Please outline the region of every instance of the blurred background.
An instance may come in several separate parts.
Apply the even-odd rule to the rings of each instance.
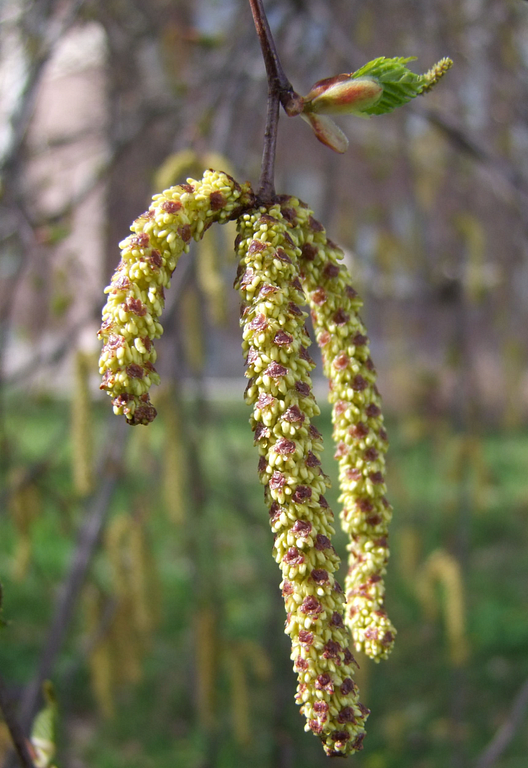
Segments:
[[[243,395],[244,386],[231,225],[213,231],[177,267],[164,316],[165,337],[157,343],[162,386],[151,394],[160,416],[149,428],[124,426],[98,388],[97,359],[102,292],[119,260],[118,244],[154,193],[212,166],[257,184],[266,104],[265,74],[248,2],[241,0],[5,0],[0,4],[0,471],[0,568],[5,625],[0,637],[0,672],[5,690],[26,732],[40,705],[41,681],[51,678],[60,704],[57,765],[73,768],[225,768],[249,762],[257,768],[313,768],[328,764],[317,739],[306,733],[293,699],[295,685],[270,533]],[[281,117],[276,190],[303,198],[342,248],[361,295],[389,429],[388,486],[394,510],[386,604],[399,632],[392,659],[379,665],[362,658],[358,681],[371,712],[364,752],[349,759],[359,768],[525,768],[528,749],[528,483],[528,340],[528,3],[518,0],[269,0],[265,4],[287,75],[301,94],[320,78],[355,69],[376,56],[418,56],[414,71],[423,72],[445,55],[455,64],[435,91],[388,116],[340,121],[352,144],[343,157],[318,144],[304,122]],[[315,385],[322,411],[318,424],[328,443],[325,469],[334,479],[332,507],[339,511],[326,390],[319,365]],[[0,723],[0,762],[13,767],[7,727]],[[346,541],[336,535],[336,547],[344,558]]]

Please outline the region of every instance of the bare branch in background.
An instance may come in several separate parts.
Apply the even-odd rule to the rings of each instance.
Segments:
[[[65,10],[55,13],[60,4],[57,0],[48,0],[47,2],[33,4],[24,14],[21,26],[22,31],[27,33],[28,43],[26,50],[36,51],[28,65],[25,83],[10,121],[12,133],[11,143],[3,159],[0,170],[3,174],[3,183],[7,188],[21,160],[20,154],[32,116],[35,99],[45,66],[52,54],[57,43],[74,23],[85,0],[72,0]]]
[[[121,469],[121,462],[126,442],[125,437],[125,424],[113,426],[113,437],[101,459],[97,475],[101,480],[98,490],[88,504],[72,558],[70,568],[64,580],[56,602],[46,641],[40,660],[38,671],[33,680],[27,688],[22,698],[20,722],[27,731],[37,710],[42,682],[51,675],[56,659],[69,629],[79,595],[85,580],[109,510],[111,500]]]
[[[525,717],[528,704],[528,680],[526,680],[521,687],[515,698],[507,718],[490,743],[478,758],[475,764],[475,768],[493,768],[501,757],[513,739],[518,730],[521,726]]]

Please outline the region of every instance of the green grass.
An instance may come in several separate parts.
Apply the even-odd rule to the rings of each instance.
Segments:
[[[257,458],[244,405],[186,403],[183,412],[187,483],[184,524],[176,525],[167,513],[161,479],[165,434],[163,421],[127,432],[128,446],[108,519],[123,514],[140,517],[156,580],[148,599],[159,604],[159,619],[143,639],[140,680],[115,686],[115,717],[104,719],[91,686],[87,655],[89,637],[80,603],[55,669],[54,679],[62,710],[59,763],[71,764],[74,758],[91,768],[185,768],[288,765],[305,768],[328,765],[316,738],[303,732],[303,721],[293,701],[295,681],[283,628],[284,614],[278,588],[279,572],[271,556],[272,538],[256,470]],[[457,753],[463,765],[471,765],[507,716],[518,689],[528,675],[528,564],[527,487],[528,432],[483,434],[473,441],[473,449],[459,454],[460,440],[443,424],[411,440],[405,428],[390,427],[389,491],[395,510],[386,603],[399,632],[392,658],[379,666],[365,659],[358,677],[365,701],[372,710],[364,752],[352,759],[359,768],[445,768]],[[29,528],[33,551],[25,578],[15,579],[14,562],[21,538],[8,510],[0,517],[0,552],[6,626],[0,645],[0,671],[14,691],[34,675],[57,593],[66,572],[85,505],[74,493],[70,467],[69,406],[58,401],[27,398],[13,403],[3,431],[9,466],[3,473],[6,488],[14,470],[44,463],[33,482],[40,502]],[[442,609],[434,621],[425,615],[415,587],[427,555],[439,547],[459,557],[463,570],[469,657],[463,668],[452,668]],[[198,671],[196,667],[196,620],[207,607],[216,616],[213,655],[214,723],[208,724],[198,717]],[[104,538],[92,563],[89,579],[112,599],[116,599],[111,560]],[[501,758],[500,768],[524,767],[528,741],[524,723]],[[336,467],[331,459],[329,413],[326,408],[318,422],[328,447],[324,467],[335,482],[328,499],[337,513]],[[105,403],[93,409],[96,454],[103,452],[109,413]],[[336,546],[343,557],[346,544],[343,535],[336,535]],[[116,670],[124,664],[122,655],[115,655]],[[234,684],[233,669],[238,669],[238,684]],[[246,742],[240,731],[248,727]]]

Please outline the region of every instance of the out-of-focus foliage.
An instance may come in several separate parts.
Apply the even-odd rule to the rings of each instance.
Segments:
[[[235,765],[250,757],[256,766],[275,766],[281,755],[290,754],[292,767],[324,765],[319,743],[302,732],[302,719],[291,699],[294,676],[282,627],[284,616],[275,564],[271,556],[272,539],[259,485],[254,482],[257,452],[249,449],[246,406],[211,403],[205,406],[210,416],[204,423],[204,402],[184,399],[180,437],[199,477],[185,503],[186,518],[179,521],[164,512],[166,492],[161,481],[167,446],[172,440],[169,422],[161,418],[147,429],[131,430],[125,459],[119,469],[122,479],[111,504],[107,532],[95,559],[73,626],[55,668],[54,681],[60,705],[59,763],[101,766],[140,765],[150,761],[157,766],[198,765],[214,753],[214,766]],[[454,477],[451,463],[459,451],[448,423],[443,422],[427,436],[411,438],[391,423],[392,447],[389,479],[395,510],[387,604],[399,632],[393,657],[382,666],[361,658],[358,681],[371,712],[364,752],[354,758],[360,766],[382,765],[397,768],[413,763],[440,768],[458,753],[472,760],[482,751],[507,714],[521,682],[528,674],[526,652],[528,629],[524,601],[526,577],[525,468],[528,445],[527,434],[487,432],[478,440],[487,480],[467,466],[467,476]],[[34,524],[32,561],[24,582],[15,578],[17,532],[12,520],[1,520],[1,549],[7,625],[0,651],[0,667],[13,685],[27,682],[33,674],[46,636],[54,590],[66,575],[72,549],[73,504],[78,504],[67,449],[54,453],[47,474],[39,478],[45,508]],[[14,406],[8,424],[20,434],[20,461],[31,462],[52,426],[66,427],[70,417],[66,404],[40,404],[24,415]],[[509,768],[521,768],[526,750],[525,730],[520,727],[502,762]],[[457,549],[461,519],[467,516],[472,545],[465,554]],[[103,406],[90,406],[97,435],[107,420]],[[337,510],[337,471],[326,457],[333,481],[329,503]],[[317,423],[330,443],[329,411],[325,408]],[[345,556],[345,538],[337,535],[336,548]],[[134,536],[145,554],[135,554]],[[60,508],[67,504],[72,511],[65,517]]]

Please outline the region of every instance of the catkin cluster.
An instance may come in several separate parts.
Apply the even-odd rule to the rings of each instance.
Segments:
[[[113,399],[114,412],[124,414],[129,424],[148,424],[157,414],[149,399],[149,386],[158,381],[152,341],[163,333],[159,320],[171,275],[182,252],[215,221],[239,220],[236,247],[239,264],[235,285],[242,297],[241,320],[248,381],[245,398],[253,408],[251,422],[259,452],[258,473],[264,489],[274,538],[274,555],[283,573],[281,586],[287,612],[286,631],[292,641],[292,658],[298,678],[296,699],[306,719],[306,728],[319,736],[328,755],[347,755],[361,749],[368,709],[361,704],[353,677],[356,662],[349,648],[349,627],[356,647],[377,661],[388,656],[396,633],[384,609],[384,577],[389,553],[387,535],[392,510],[385,496],[385,456],[387,441],[367,334],[359,313],[362,304],[341,261],[342,251],[331,242],[310,209],[294,197],[281,196],[271,205],[259,206],[249,186],[242,188],[227,174],[207,171],[200,181],[189,180],[154,197],[150,209],[132,224],[132,234],[121,243],[122,258],[110,285],[99,336],[105,341],[100,360],[102,386]],[[329,380],[342,503],[341,522],[349,537],[349,564],[344,593],[335,577],[340,561],[331,543],[334,516],[324,496],[330,481],[321,469],[322,437],[311,420],[320,413],[312,392],[311,372],[315,365],[309,354],[310,338],[306,327],[304,305],[309,304],[317,341],[322,351],[324,371]]]
[[[164,290],[169,287],[171,276],[182,253],[188,250],[191,238],[198,240],[214,221],[223,222],[236,217],[241,208],[247,205],[251,197],[248,187],[244,189],[226,173],[208,170],[200,181],[190,179],[155,196],[149,209],[135,220],[131,227],[132,234],[120,243],[121,260],[106,291],[110,295],[103,310],[103,322],[98,336],[104,343],[99,363],[102,380],[101,386],[112,398],[115,414],[124,414],[129,424],[147,424],[155,418],[157,412],[150,402],[149,391],[151,385],[159,383],[159,377],[154,367],[156,360],[153,340],[160,337],[163,331],[159,318],[164,306]]]
[[[339,463],[340,501],[342,505],[341,519],[342,527],[349,536],[349,567],[345,583],[347,606],[345,619],[352,633],[356,649],[364,652],[377,661],[388,656],[393,646],[395,631],[384,609],[385,586],[383,581],[389,554],[387,535],[392,510],[385,496],[385,454],[388,444],[383,422],[379,392],[376,386],[376,373],[369,351],[369,340],[359,313],[362,303],[351,283],[348,271],[340,262],[343,252],[326,237],[324,227],[314,218],[311,210],[295,198],[283,197],[281,201],[283,214],[291,224],[291,233],[300,247],[300,279],[310,308],[317,340],[322,352],[324,372],[329,381],[329,399],[333,406],[334,439],[336,446],[335,457]]]
[[[343,623],[344,595],[334,575],[340,561],[331,543],[333,515],[324,496],[328,481],[321,468],[322,437],[310,420],[319,413],[312,391],[310,373],[315,365],[308,353],[309,337],[305,327],[304,296],[299,277],[300,252],[288,232],[289,226],[278,205],[245,214],[240,218],[237,248],[240,264],[235,284],[243,298],[241,320],[248,381],[245,400],[253,406],[252,424],[260,456],[258,469],[270,515],[271,527],[275,534],[274,554],[283,574],[282,589],[287,612],[286,631],[292,642],[292,657],[298,677],[297,701],[307,720],[306,728],[320,736],[327,754],[349,754],[361,748],[368,711],[358,700],[358,690],[353,680],[354,659],[349,649],[349,636]]]

